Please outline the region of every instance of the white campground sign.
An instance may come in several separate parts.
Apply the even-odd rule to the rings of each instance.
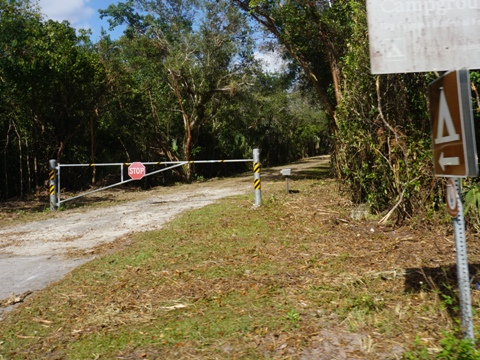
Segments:
[[[371,73],[376,74],[439,71],[445,71],[457,68],[480,69],[480,4],[480,0],[367,0],[367,7],[371,68]]]

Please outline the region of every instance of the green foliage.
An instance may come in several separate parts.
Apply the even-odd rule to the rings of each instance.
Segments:
[[[206,153],[211,155],[213,151],[210,131],[213,125],[221,120],[219,116],[220,109],[238,93],[245,91],[244,80],[251,68],[248,64],[251,42],[245,17],[240,14],[227,2],[201,2],[197,4],[186,2],[170,2],[165,6],[144,1],[132,1],[125,5],[112,5],[106,10],[102,11],[102,16],[111,16],[111,24],[128,24],[126,36],[112,46],[120,46],[121,52],[118,60],[123,72],[132,73],[133,89],[145,89],[138,94],[142,110],[136,104],[132,109],[141,120],[142,124],[140,131],[143,137],[151,140],[141,142],[145,147],[142,158],[160,159],[166,157],[171,160],[178,159],[193,159]],[[202,16],[197,18],[197,27],[194,31],[190,25],[194,11],[201,11]],[[236,133],[231,135],[238,139],[242,139],[242,134]],[[139,16],[136,9],[144,11],[147,15]],[[155,153],[149,143],[158,144]],[[214,158],[222,157],[222,151],[215,153]],[[193,169],[189,168],[186,175],[191,177]],[[246,149],[242,148],[239,152],[244,154]],[[121,86],[121,91],[126,91],[125,87]]]
[[[473,180],[466,180],[469,182],[464,185],[463,190],[463,195],[464,215],[468,222],[477,232],[480,231],[480,184]]]
[[[252,148],[261,147],[264,166],[278,164],[331,151],[335,172],[348,185],[354,202],[368,204],[374,211],[382,212],[395,208],[400,219],[420,211],[433,212],[442,200],[442,186],[433,176],[429,118],[427,110],[427,84],[436,77],[434,73],[372,76],[369,67],[366,9],[363,1],[348,0],[311,2],[307,1],[159,1],[131,0],[111,5],[100,13],[112,26],[126,25],[124,36],[114,41],[105,35],[96,45],[92,43],[87,32],[77,33],[69,24],[43,20],[38,9],[28,0],[0,0],[0,116],[1,154],[0,171],[3,175],[0,198],[43,190],[49,157],[65,162],[156,161],[182,159],[249,157]],[[290,65],[288,74],[265,74],[254,55],[255,47],[249,15],[284,47],[267,42],[265,48],[277,48]],[[108,172],[88,170],[67,186],[81,187],[109,177]],[[469,188],[466,193],[466,211],[474,225],[479,206],[477,189]],[[471,75],[476,117],[480,113],[479,99],[480,74],[473,71]],[[199,167],[189,169],[185,176],[217,176],[225,172],[220,169],[207,170]],[[159,179],[149,179],[149,185],[177,181],[177,175],[164,175]],[[240,166],[232,171],[246,170]]]
[[[441,350],[435,354],[430,354],[427,348],[422,343],[421,339],[417,336],[412,349],[404,353],[403,358],[407,360],[427,360],[431,359],[448,360],[476,360],[480,359],[480,351],[475,347],[475,343],[471,339],[461,338],[451,332],[443,332],[444,337],[440,342]]]
[[[289,310],[286,316],[287,320],[289,320],[292,325],[292,326],[296,327],[300,326],[298,324],[300,320],[300,316],[298,312],[293,309]]]
[[[43,21],[37,9],[30,5],[29,1],[0,1],[0,8],[0,93],[0,131],[2,142],[3,161],[0,165],[0,173],[5,174],[0,196],[4,198],[14,195],[19,195],[39,189],[47,177],[45,166],[49,158],[55,157],[62,162],[64,156],[74,161],[88,159],[90,147],[91,124],[95,116],[97,105],[96,101],[102,95],[104,76],[103,70],[85,32],[77,36],[74,29],[66,22]]]
[[[381,212],[394,208],[401,219],[419,211],[425,213],[425,203],[428,210],[436,208],[441,200],[441,185],[433,180],[433,168],[431,158],[430,122],[427,107],[427,84],[434,78],[434,74],[417,74],[372,76],[370,73],[366,8],[364,1],[346,0],[332,2],[320,1],[313,6],[311,1],[249,1],[235,0],[239,5],[254,15],[285,47],[298,64],[298,83],[303,90],[317,93],[318,99],[326,113],[332,144],[334,170],[343,179],[350,191],[354,202],[367,203],[374,211]]]
[[[427,360],[431,359],[431,357],[426,347],[422,345],[421,338],[417,335],[413,345],[413,349],[412,349],[408,351],[403,354],[403,358],[406,360]]]
[[[12,1],[0,0],[0,132],[1,172],[0,199],[35,192],[43,192],[48,160],[54,158],[63,163],[83,163],[149,161],[188,159],[242,158],[251,157],[252,148],[261,146],[263,164],[279,164],[327,151],[329,147],[326,131],[327,119],[315,99],[300,96],[297,90],[292,91],[292,76],[265,74],[254,56],[254,44],[247,17],[228,1],[176,1],[154,2],[142,0],[131,0],[111,5],[100,14],[108,19],[111,26],[126,25],[125,35],[114,41],[106,34],[94,45],[86,31],[76,32],[68,23],[43,20],[38,9],[29,1],[20,0]],[[61,184],[72,190],[110,181],[118,176],[102,168],[89,168],[70,176],[64,176]],[[175,172],[141,182],[146,186],[170,183],[183,174]],[[210,170],[199,167],[188,172],[188,176],[215,176],[223,174],[220,167]],[[231,171],[245,171],[244,164],[230,167]]]
[[[441,351],[436,357],[437,359],[448,360],[476,360],[480,359],[480,351],[475,348],[474,340],[468,339],[460,339],[451,333],[444,333],[444,337],[440,343],[442,347]]]
[[[373,210],[381,212],[398,204],[398,214],[409,215],[432,200],[431,195],[439,186],[432,180],[431,145],[426,101],[427,85],[425,76],[416,74],[375,76],[370,75],[366,31],[366,13],[363,5],[351,3],[350,10],[356,20],[348,45],[349,51],[345,56],[342,71],[344,79],[343,97],[337,108],[338,132],[335,155],[339,172],[351,189],[354,201],[358,203],[368,203]]]

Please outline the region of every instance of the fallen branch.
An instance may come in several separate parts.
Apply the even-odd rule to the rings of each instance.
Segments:
[[[1,301],[0,302],[0,307],[7,307],[19,303],[23,302],[25,298],[33,293],[31,290],[24,292],[24,293],[17,296],[13,293],[11,293],[9,297]]]
[[[404,188],[397,203],[395,205],[378,223],[381,224],[385,224],[394,212],[403,201],[404,194],[405,192],[405,188]]]

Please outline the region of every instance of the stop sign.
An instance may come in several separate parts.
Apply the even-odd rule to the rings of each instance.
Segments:
[[[135,180],[139,180],[143,178],[146,173],[145,166],[140,162],[133,162],[128,168],[128,174],[131,178]]]

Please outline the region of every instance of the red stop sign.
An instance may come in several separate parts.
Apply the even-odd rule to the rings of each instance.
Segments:
[[[145,166],[140,162],[133,162],[128,168],[128,174],[131,178],[135,180],[139,180],[143,178],[146,173]]]

